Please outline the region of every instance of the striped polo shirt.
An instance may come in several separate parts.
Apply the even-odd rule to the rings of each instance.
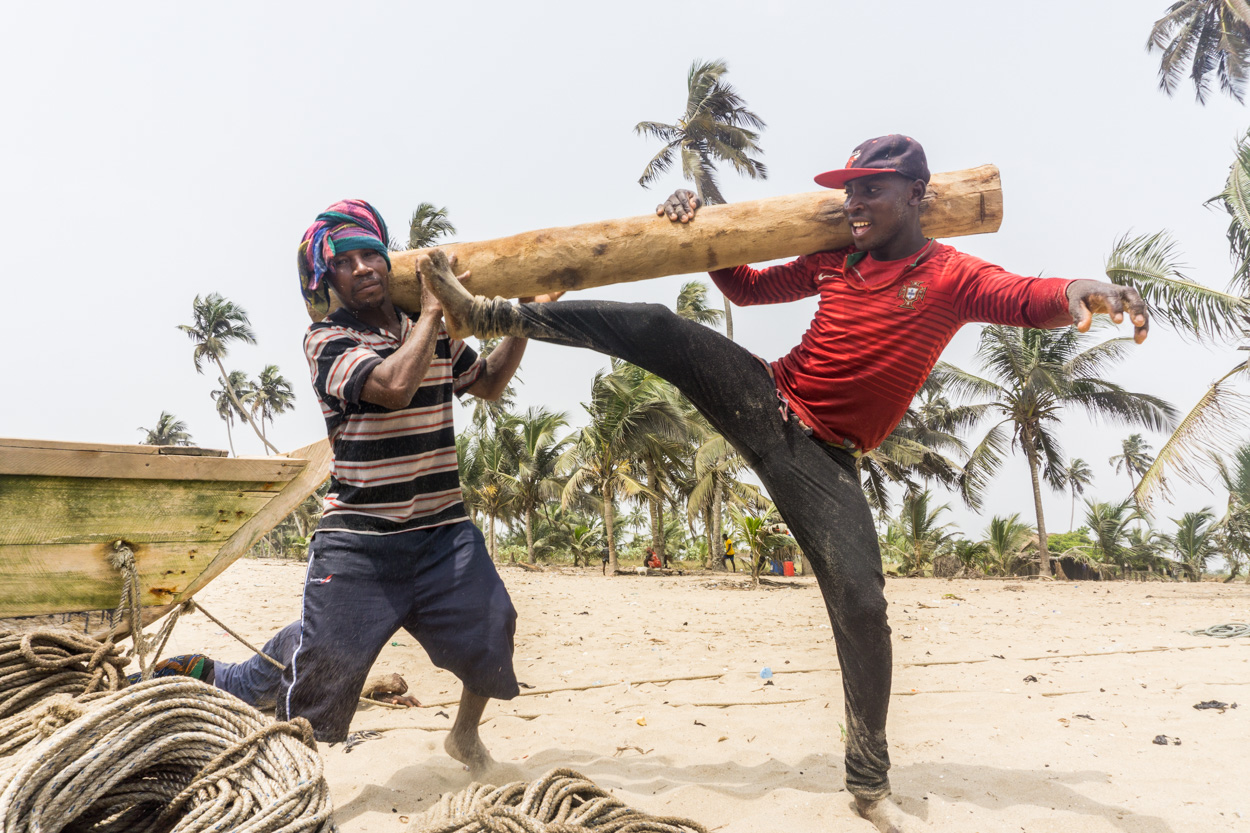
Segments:
[[[426,377],[407,406],[395,411],[360,399],[368,373],[399,348],[415,324],[411,318],[397,309],[401,324],[400,337],[365,324],[344,307],[308,328],[304,341],[305,352],[333,451],[330,485],[318,530],[341,530],[374,535],[392,534],[460,522],[467,519],[460,488],[453,421],[453,395],[459,395],[479,378],[484,366],[474,350],[461,341],[450,339],[442,327]]]

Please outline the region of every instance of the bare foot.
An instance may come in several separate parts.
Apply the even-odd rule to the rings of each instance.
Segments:
[[[447,737],[443,746],[449,756],[465,765],[468,769],[471,777],[476,781],[480,780],[497,765],[475,730],[471,734],[452,731]]]
[[[855,797],[855,807],[860,816],[874,824],[881,833],[910,833],[922,829],[918,820],[903,813],[889,798],[885,798],[873,801]]]
[[[445,253],[438,249],[432,249],[418,257],[417,264],[423,284],[442,303],[444,320],[449,336],[454,339],[462,339],[473,334],[471,326],[474,296],[465,289],[455,274]]]
[[[406,681],[397,673],[375,675],[367,680],[362,693],[363,697],[381,702],[410,707],[421,705],[414,697],[405,696],[408,689]]]

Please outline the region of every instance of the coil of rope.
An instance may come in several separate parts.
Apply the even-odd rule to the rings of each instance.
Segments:
[[[1250,636],[1250,624],[1242,623],[1227,623],[1212,626],[1207,628],[1187,631],[1191,635],[1202,635],[1224,639]]]
[[[37,737],[0,764],[0,830],[4,833],[51,833],[64,830],[90,830],[94,833],[193,833],[230,830],[234,833],[289,833],[333,830],[329,791],[309,724],[300,718],[288,723],[274,723],[233,696],[196,680],[179,677],[151,680],[83,702],[63,693],[30,710]]]
[[[25,632],[0,629],[0,757],[10,755],[36,737],[34,708],[48,698],[61,695],[84,704],[118,690],[125,684],[124,669],[128,661],[121,656],[121,647],[108,643],[102,643],[67,630],[42,629]]]
[[[576,771],[562,768],[552,770],[533,782],[516,782],[499,787],[474,783],[459,793],[446,793],[438,803],[411,824],[407,833],[707,833],[706,828],[691,820],[674,817],[653,816],[629,807]]]

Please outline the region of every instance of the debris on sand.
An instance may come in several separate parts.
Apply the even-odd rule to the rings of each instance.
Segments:
[[[1170,745],[1181,745],[1181,740],[1178,738],[1171,738],[1168,736],[1161,734],[1152,739],[1154,744],[1163,746]]]
[[[1198,703],[1192,707],[1196,710],[1206,710],[1213,709],[1217,710],[1222,714],[1228,709],[1237,709],[1239,704],[1235,703],[1230,704],[1214,700],[1209,700]]]

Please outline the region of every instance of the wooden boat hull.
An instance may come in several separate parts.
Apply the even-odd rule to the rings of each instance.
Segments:
[[[278,457],[230,458],[193,449],[0,439],[0,618],[114,608],[120,599],[123,578],[108,562],[115,543],[122,540],[134,552],[145,606],[166,607],[190,597],[250,548],[310,494],[329,476],[330,448],[325,440]]]

